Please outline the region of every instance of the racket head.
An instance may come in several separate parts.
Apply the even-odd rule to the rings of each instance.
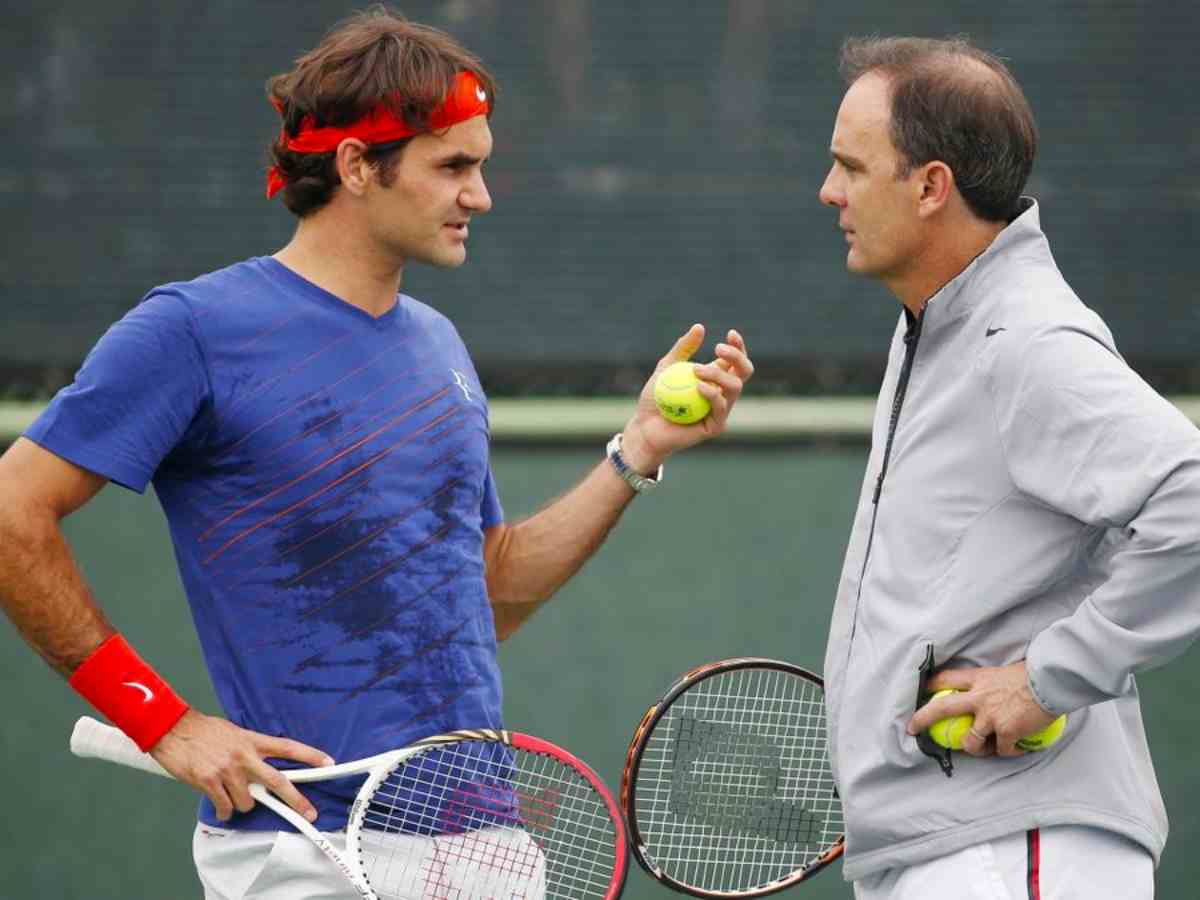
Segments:
[[[517,732],[493,730],[456,731],[425,739],[392,760],[383,760],[370,774],[358,792],[347,828],[347,850],[380,900],[416,896],[462,900],[471,898],[543,896],[549,900],[617,900],[623,891],[628,867],[628,837],[617,800],[594,771],[570,752],[547,741]]]
[[[808,879],[840,857],[844,848],[844,822],[828,758],[823,679],[784,660],[744,657],[705,664],[683,674],[645,714],[629,746],[619,795],[629,826],[633,855],[649,875],[674,890],[705,898],[764,896]]]

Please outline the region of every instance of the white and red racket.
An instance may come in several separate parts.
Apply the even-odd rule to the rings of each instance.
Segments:
[[[251,795],[310,839],[366,900],[464,900],[502,897],[529,900],[616,900],[623,890],[627,868],[627,842],[623,819],[610,791],[584,762],[552,743],[516,732],[497,730],[463,730],[426,738],[407,747],[354,762],[319,768],[286,770],[283,775],[295,784],[367,775],[350,808],[344,851],[261,785],[251,785]],[[77,756],[97,758],[168,777],[169,773],[119,730],[82,716],[71,735],[71,749]]]

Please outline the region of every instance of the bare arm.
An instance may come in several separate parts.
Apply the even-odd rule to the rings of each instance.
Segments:
[[[61,530],[60,521],[92,499],[107,482],[102,478],[65,461],[21,437],[0,459],[0,603],[24,639],[58,672],[68,678],[78,665],[115,631],[98,605],[77,566]]]
[[[499,640],[505,640],[583,566],[598,549],[635,494],[605,459],[573,489],[531,517],[514,525],[500,524],[485,534],[485,557],[487,580]],[[716,362],[697,368],[701,391],[709,400],[713,410],[702,422],[687,427],[670,423],[658,413],[653,400],[653,375],[643,389],[634,414],[625,427],[622,453],[631,467],[644,475],[651,475],[670,454],[723,433],[731,410],[753,370],[742,337],[731,330],[727,344],[718,344]],[[670,363],[689,358],[703,340],[704,329],[694,325],[659,362],[654,374]]]
[[[569,492],[532,517],[514,525],[500,524],[485,534],[485,554],[489,591],[499,640],[506,639],[568,580],[572,577],[597,550],[635,494],[605,459]]]
[[[61,528],[61,520],[91,500],[107,484],[105,479],[66,461],[21,437],[0,458],[0,604],[24,639],[58,672],[67,678],[115,630],[94,597],[74,559]],[[299,743],[242,729],[227,721],[190,710],[150,751],[174,776],[208,794],[221,818],[228,818],[235,807],[244,813],[254,805],[247,786],[252,781],[263,783],[303,815],[315,815],[315,808],[285,779],[262,759],[267,756],[292,759],[315,766],[330,762],[324,753]]]

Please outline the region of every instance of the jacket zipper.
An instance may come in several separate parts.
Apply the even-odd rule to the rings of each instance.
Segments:
[[[905,356],[898,379],[893,401],[887,437],[881,467],[872,495],[873,513],[860,578],[847,654],[848,661],[856,630],[858,614],[875,531],[880,499],[900,414],[906,393],[922,328],[924,312],[915,317],[906,309],[908,325],[904,338]]]

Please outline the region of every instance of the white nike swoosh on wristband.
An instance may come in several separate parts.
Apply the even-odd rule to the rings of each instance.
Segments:
[[[122,686],[127,686],[138,689],[144,693],[144,698],[143,702],[149,702],[153,700],[155,695],[153,691],[142,683],[134,681],[130,681],[126,682],[122,682]]]

